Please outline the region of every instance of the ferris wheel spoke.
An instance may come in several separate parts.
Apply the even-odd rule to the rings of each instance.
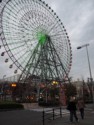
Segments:
[[[18,59],[13,63],[17,62],[17,60],[20,60],[23,58],[24,54],[25,54],[29,53],[27,51],[25,52],[20,56],[17,58],[15,59]]]
[[[52,53],[52,58],[54,62],[54,67],[55,65],[54,70],[56,70],[56,76],[59,77],[59,74],[60,72],[57,67],[58,67],[58,63],[57,65],[56,62],[54,54],[52,50],[51,49]]]
[[[50,61],[49,60],[51,59],[47,59],[46,52],[45,55],[48,66],[50,72],[49,73],[49,78],[51,76],[53,80],[53,77],[55,76],[56,78],[56,75],[53,69],[52,67],[51,69],[51,64],[49,63]],[[54,76],[52,75],[54,74]],[[46,51],[47,51],[47,50],[46,49]]]
[[[30,57],[30,53],[28,51],[27,56],[26,54],[24,59],[24,55],[21,61],[21,65],[22,64],[25,66],[28,61],[28,60]],[[27,61],[27,62],[26,63],[26,61]]]
[[[8,23],[15,25],[19,24],[18,23],[16,20],[16,16],[15,18],[14,21],[12,17],[10,18],[7,16],[2,17],[4,18],[5,25],[6,23],[8,26]],[[9,23],[8,20],[9,20],[11,19],[11,21]]]
[[[9,42],[8,45],[13,45],[17,44],[16,45],[20,43],[18,42],[23,43],[25,42],[21,41],[23,42],[19,41],[18,41],[16,42]],[[8,39],[6,40],[12,40],[10,39],[12,38]]]
[[[19,28],[22,28],[18,25],[14,23],[16,22],[10,22],[11,27],[16,30]],[[9,23],[6,23],[7,20],[4,21],[5,23],[3,27],[5,26],[7,30],[7,27],[9,30]]]
[[[32,73],[33,75],[36,70],[35,69],[39,67],[36,66],[38,66],[41,53],[40,51],[38,58],[35,63],[34,66],[32,65],[34,60],[34,57],[36,60],[35,56],[36,57],[35,53],[34,56],[31,62],[32,62],[32,64],[30,63],[29,65],[33,67],[33,69]],[[39,68],[39,69],[40,69],[41,68]]]
[[[29,57],[28,58],[29,61],[27,61],[28,63],[27,63],[27,67],[28,66],[30,61],[33,63],[35,57],[35,54],[38,48],[39,44],[37,44],[36,48],[30,52],[31,53],[31,55],[29,54]],[[32,55],[32,56],[31,55]],[[25,61],[26,61],[26,60]],[[32,61],[31,61],[32,60]]]
[[[25,43],[31,43],[29,44],[27,45],[32,45],[32,43],[29,42],[35,40],[34,38],[32,39],[24,40],[22,41],[20,40],[16,42],[9,42],[8,45],[13,45],[17,44],[15,45],[19,44],[20,41],[20,45],[22,43],[26,44]],[[8,39],[8,40],[12,40],[10,39],[12,38]],[[36,41],[35,43],[37,43]],[[14,38],[14,40],[15,40],[15,39]],[[23,46],[23,45],[22,44],[22,46]]]
[[[49,33],[54,29],[55,29],[57,25],[58,28],[58,22],[57,22],[50,28]]]
[[[50,39],[54,41],[53,42],[59,43],[58,42],[60,38],[60,37],[56,38],[52,38]]]
[[[15,57],[19,55],[19,53],[23,52],[24,51],[25,51],[24,47],[23,49],[15,53],[13,51],[13,53]],[[25,54],[28,53],[27,49],[25,53]]]
[[[21,55],[18,59],[17,57],[17,60],[22,60],[24,55],[27,55],[28,52],[27,51],[22,54]],[[24,59],[24,61],[25,61],[25,60]]]
[[[59,56],[56,51],[52,42],[51,43],[53,48],[57,56],[59,61],[60,61],[60,64],[65,74],[66,74],[66,71],[64,65],[63,65]]]
[[[31,14],[28,14],[30,18],[28,19],[33,18],[29,15]],[[29,9],[28,12],[30,11]],[[34,20],[33,19],[33,21],[34,21]]]
[[[25,66],[26,68],[24,68],[24,72],[26,69],[27,68],[27,71],[30,73],[29,69],[30,71],[30,65],[28,68],[28,66],[31,61],[32,57],[33,57],[34,60],[34,57],[31,55],[28,60]],[[39,45],[38,43],[37,45],[33,52],[35,56],[35,53]],[[26,79],[27,77],[29,75],[26,75]]]
[[[58,31],[57,33],[57,34],[52,34],[51,33],[51,37],[57,36],[62,34],[59,34],[58,33],[62,33],[62,31]],[[65,36],[66,38],[66,34],[63,34]]]
[[[20,9],[20,6],[19,5],[23,3],[20,3],[20,0],[18,4],[17,0],[15,0],[13,2],[11,2],[13,10],[15,9],[16,13],[18,14],[22,10],[22,8]],[[24,11],[24,13],[22,12],[23,15],[26,12]],[[23,4],[24,5],[24,4]],[[15,8],[16,8],[16,9]],[[20,9],[20,10],[19,9]],[[24,9],[23,10],[24,10]]]
[[[40,24],[42,22],[38,22],[42,20],[41,19],[42,15],[38,16],[39,18],[40,19],[37,18],[36,17],[34,23],[36,24]],[[43,24],[44,21],[46,20],[42,21]],[[37,13],[37,15],[38,15],[38,14]]]
[[[8,15],[10,15],[9,11],[10,13],[11,11],[11,9],[7,7],[5,13],[7,18],[8,17],[9,19]],[[4,10],[3,9],[3,11],[4,11]]]
[[[59,37],[63,35],[64,34],[53,34],[55,35],[50,35],[50,37],[54,38],[55,37]]]
[[[12,50],[12,51],[19,48],[23,47],[25,44],[18,46],[10,49]]]

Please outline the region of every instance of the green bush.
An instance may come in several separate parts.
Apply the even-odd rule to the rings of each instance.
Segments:
[[[0,110],[6,109],[4,110],[11,109],[9,110],[18,109],[24,109],[24,106],[22,104],[14,103],[1,103],[0,106]]]

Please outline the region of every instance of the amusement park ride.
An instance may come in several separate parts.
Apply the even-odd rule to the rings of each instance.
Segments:
[[[18,68],[13,72],[16,73],[20,70],[22,71],[18,81],[19,83],[21,82],[26,83],[32,81],[32,79],[37,79],[41,82],[48,83],[52,81],[57,81],[61,84],[67,76],[68,79],[68,75],[71,67],[72,61],[72,55],[71,44],[67,33],[65,28],[63,24],[55,12],[51,8],[48,4],[41,0],[7,0],[6,4],[5,2],[2,9],[2,10],[0,14],[0,41],[2,41],[1,45],[0,46],[1,50],[4,46],[5,50],[1,54],[1,56],[3,56],[7,53],[10,57],[5,59],[6,64],[10,60],[12,60],[13,64],[10,64],[9,68],[13,68],[14,64]]]

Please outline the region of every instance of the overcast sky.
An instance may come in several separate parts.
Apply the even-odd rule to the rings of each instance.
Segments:
[[[87,77],[90,77],[89,69],[88,64],[86,52],[86,48],[85,47],[79,50],[77,50],[77,47],[81,45],[83,45],[88,43],[90,44],[88,47],[90,62],[91,66],[92,76],[94,79],[94,0],[45,0],[45,2],[49,4],[49,5],[57,14],[62,21],[66,29],[71,42],[73,58],[72,68],[71,69],[70,76],[73,77],[73,80],[80,79],[84,78],[86,81]],[[5,57],[0,57],[0,78],[4,77],[2,76],[4,75],[9,76],[13,75],[13,73],[14,69],[9,69],[9,63],[4,63]],[[4,0],[2,1],[6,1],[8,0]],[[1,49],[0,53],[2,51]]]

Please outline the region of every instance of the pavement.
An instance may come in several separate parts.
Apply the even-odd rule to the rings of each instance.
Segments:
[[[81,119],[80,114],[78,114],[79,122],[76,122],[75,119],[73,123],[72,124],[69,120],[69,115],[67,116],[65,116],[61,118],[56,119],[52,121],[45,125],[94,125],[94,111],[85,111],[85,116],[84,120]]]
[[[42,119],[42,114],[43,116],[42,112],[43,110],[46,111],[52,109],[50,106],[50,108],[46,108],[38,106],[35,102],[35,105],[34,103],[32,104],[22,104],[25,106],[25,110],[21,110],[7,111],[0,112],[0,125],[43,125]],[[85,118],[83,121],[80,117],[79,111],[78,114],[79,121],[78,124],[75,120],[73,123],[70,123],[69,118],[69,113],[64,107],[62,110],[62,118],[58,118],[54,120],[48,120],[47,122],[47,120],[43,123],[45,123],[44,125],[71,125],[69,124],[76,125],[94,125],[94,105],[87,105],[85,109]],[[57,109],[56,114],[60,112]]]

